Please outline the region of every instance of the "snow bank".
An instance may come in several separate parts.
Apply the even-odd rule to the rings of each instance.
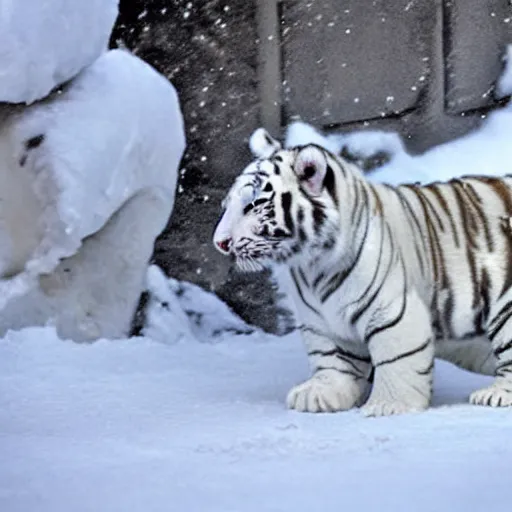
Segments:
[[[117,15],[118,0],[0,0],[0,102],[23,102],[30,103],[47,95],[55,87],[72,78],[97,58],[107,49],[110,34]]]
[[[42,274],[71,274],[84,286],[90,286],[96,277],[84,275],[85,267],[96,260],[97,269],[89,268],[118,291],[130,281],[115,283],[113,268],[126,256],[126,275],[130,276],[130,258],[139,267],[132,286],[142,287],[145,268],[154,239],[165,226],[173,206],[178,167],[185,145],[183,121],[176,91],[166,79],[141,60],[121,50],[107,52],[70,83],[62,93],[7,116],[0,126],[0,196],[3,200],[0,207],[0,278],[0,332],[10,326],[29,325],[49,313],[42,304],[37,306],[38,315],[21,318],[24,307],[20,299],[12,304],[10,312],[3,308],[9,301],[43,285],[37,281]],[[105,228],[116,211],[120,213],[125,206],[130,218],[123,214],[109,228],[113,239],[104,241],[111,246],[111,252],[94,249],[104,260],[98,260],[91,248],[82,250],[91,254],[86,263],[79,257],[72,260],[75,272],[69,271],[67,258],[75,255],[86,239]],[[49,309],[54,311],[65,298],[56,291],[61,286],[52,281],[51,295],[59,294],[59,300]],[[39,289],[30,302],[35,304],[51,292]],[[61,288],[70,286],[70,276],[64,276]],[[130,305],[134,299],[135,288],[128,293]],[[137,196],[138,212],[130,202]],[[89,305],[82,314],[90,316]]]
[[[255,331],[254,327],[249,326],[232,312],[215,294],[207,292],[192,283],[178,281],[171,278],[167,278],[159,267],[153,265],[148,268],[147,283],[147,289],[150,298],[146,310],[146,324],[142,331],[145,336],[165,343],[172,344],[193,339],[207,343],[218,342],[224,333],[249,334]]]
[[[506,51],[505,55],[503,57],[504,67],[504,71],[500,77],[498,81],[496,89],[496,93],[497,97],[501,98],[512,94],[512,45],[508,45]]]

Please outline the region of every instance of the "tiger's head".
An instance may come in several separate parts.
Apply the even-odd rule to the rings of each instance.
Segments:
[[[273,263],[284,263],[295,257],[308,256],[333,247],[339,238],[340,222],[339,204],[341,192],[336,189],[333,167],[338,166],[336,157],[324,149],[312,144],[283,150],[281,144],[270,136],[264,129],[260,128],[253,133],[250,140],[250,148],[256,159],[245,168],[235,181],[222,203],[223,211],[214,232],[213,241],[216,248],[223,254],[233,256],[239,268],[246,271],[259,270]]]

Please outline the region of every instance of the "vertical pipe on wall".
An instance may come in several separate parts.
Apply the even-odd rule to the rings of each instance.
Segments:
[[[258,73],[260,104],[260,124],[275,136],[280,136],[281,122],[281,61],[278,4],[279,0],[257,0],[257,19],[259,40],[258,51]]]

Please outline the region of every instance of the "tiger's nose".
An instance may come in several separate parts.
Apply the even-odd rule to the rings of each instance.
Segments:
[[[230,250],[232,243],[232,239],[230,238],[225,238],[227,239],[220,240],[216,242],[218,249],[222,252],[228,254]]]

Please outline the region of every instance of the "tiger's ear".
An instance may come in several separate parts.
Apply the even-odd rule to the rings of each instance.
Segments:
[[[249,144],[251,151],[255,157],[260,158],[267,158],[271,156],[275,151],[281,149],[281,145],[276,139],[272,138],[268,132],[263,128],[259,128],[254,131],[249,140]]]
[[[324,153],[318,148],[314,146],[307,146],[299,151],[294,164],[294,170],[304,188],[312,195],[321,195],[323,184],[327,169],[327,162]]]

